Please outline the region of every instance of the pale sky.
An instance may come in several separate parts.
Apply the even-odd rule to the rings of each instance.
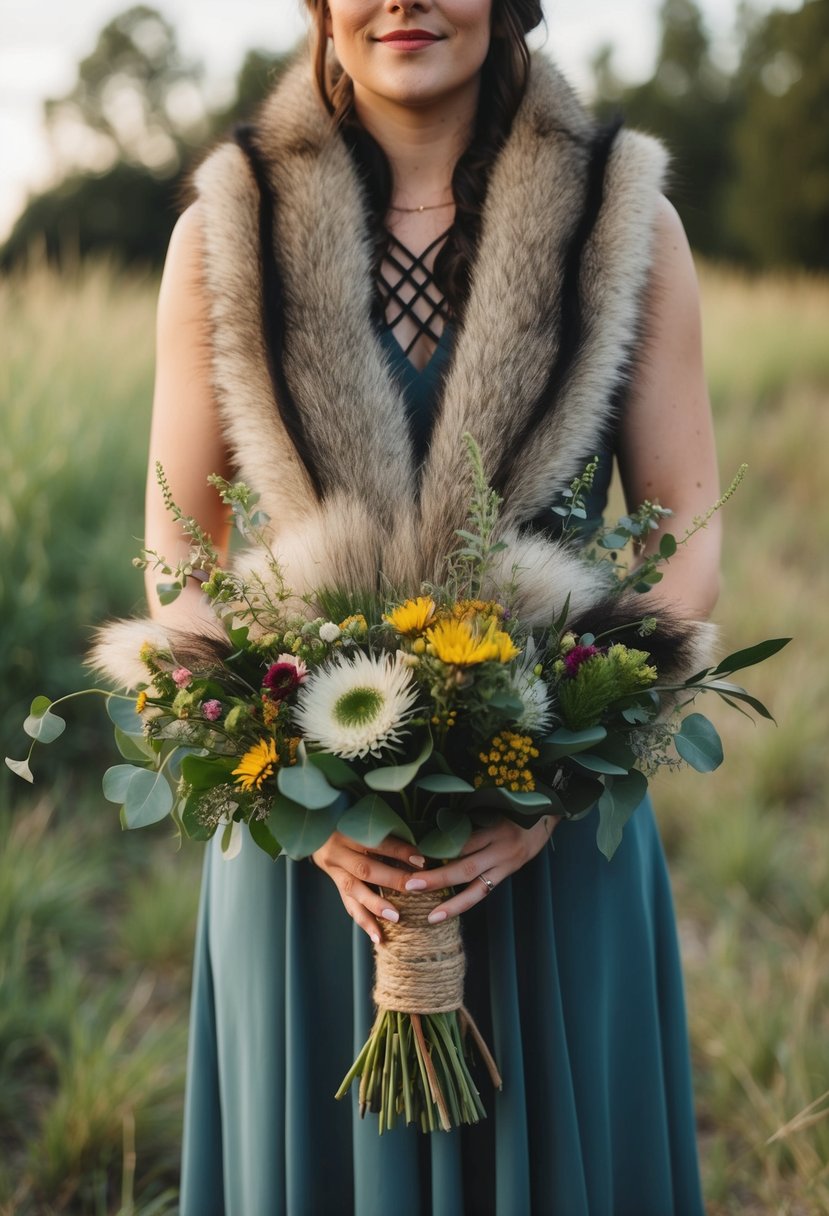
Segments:
[[[0,0],[0,241],[6,236],[29,191],[47,185],[50,179],[51,157],[42,122],[42,99],[62,95],[73,86],[77,62],[93,48],[98,31],[114,16],[130,7],[130,0]],[[174,23],[183,54],[204,60],[209,80],[220,90],[229,87],[246,50],[255,47],[279,50],[290,46],[305,29],[300,0],[155,0],[146,0]],[[656,43],[656,17],[662,0],[545,0],[548,30],[545,46],[577,87],[586,87],[590,55],[605,41],[613,45],[620,74],[631,79],[644,79],[651,69]],[[722,60],[729,62],[737,0],[699,0]],[[800,7],[800,0],[754,0],[756,9]]]

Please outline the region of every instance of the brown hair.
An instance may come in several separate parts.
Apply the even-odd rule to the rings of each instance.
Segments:
[[[456,208],[454,225],[433,266],[435,278],[456,317],[461,317],[468,293],[470,272],[478,242],[483,204],[493,161],[508,135],[529,78],[530,55],[524,36],[544,19],[539,0],[493,0],[490,48],[482,66],[478,107],[471,141],[456,162],[451,185]],[[304,0],[313,20],[310,46],[316,86],[323,103],[345,139],[363,181],[375,232],[375,271],[383,255],[385,244],[383,222],[391,195],[392,177],[387,157],[378,143],[358,122],[353,102],[353,81],[328,53],[325,0]]]

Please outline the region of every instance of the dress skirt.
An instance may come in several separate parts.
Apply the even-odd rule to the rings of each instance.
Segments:
[[[237,858],[223,860],[217,835],[206,847],[195,950],[181,1179],[181,1216],[702,1216],[683,981],[669,875],[651,804],[647,797],[632,816],[611,863],[600,854],[595,842],[597,811],[576,822],[560,821],[550,846],[461,918],[467,957],[466,1002],[496,1054],[504,1089],[496,1093],[482,1067],[476,1075],[489,1117],[476,1126],[425,1135],[411,1126],[378,1136],[376,1116],[356,1114],[356,1088],[341,1102],[332,1097],[372,1025],[372,946],[348,916],[332,881],[309,861],[271,860],[246,837]]]

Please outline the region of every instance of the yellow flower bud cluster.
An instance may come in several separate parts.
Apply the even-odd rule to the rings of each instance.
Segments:
[[[493,738],[488,749],[479,753],[479,760],[486,768],[476,776],[474,783],[479,788],[486,782],[509,789],[514,792],[532,792],[535,788],[535,779],[529,766],[531,760],[539,758],[538,748],[534,746],[531,736],[518,734],[510,731],[502,731]]]
[[[442,727],[447,730],[456,724],[457,716],[457,710],[454,708],[450,709],[438,710],[430,719],[432,725],[436,727]]]
[[[504,607],[494,601],[483,601],[479,599],[466,599],[455,602],[451,609],[452,616],[456,619],[472,620],[477,617],[494,618],[499,620],[503,617]]]

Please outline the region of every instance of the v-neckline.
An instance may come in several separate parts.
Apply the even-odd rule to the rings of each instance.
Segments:
[[[421,378],[430,370],[438,353],[443,349],[450,324],[446,321],[431,354],[422,368],[418,368],[407,354],[393,330],[389,328],[384,329],[384,333],[388,334],[396,349],[402,362],[406,365],[412,375]]]
[[[433,248],[444,241],[453,228],[454,222],[440,233],[417,255],[396,234],[384,225],[387,242],[386,254],[402,275],[398,283],[393,287],[381,272],[381,280],[388,295],[383,298],[382,325],[383,331],[389,333],[401,358],[414,376],[423,377],[432,365],[438,352],[443,346],[449,319],[445,311],[447,302],[443,296],[437,308],[428,292],[429,286],[435,283],[433,272],[426,267],[424,260]],[[412,316],[421,328],[421,333],[417,335],[409,346],[409,350],[415,346],[419,337],[426,333],[433,339],[434,346],[430,356],[421,368],[417,367],[396,335],[394,327],[405,312]],[[422,295],[429,304],[433,305],[433,310],[425,323],[414,313],[411,303],[403,300],[399,293],[399,287],[407,278],[416,290],[414,298]],[[386,311],[390,298],[400,307],[402,311],[390,326],[386,321]],[[437,312],[445,322],[435,342],[430,323]],[[391,257],[391,250],[395,246],[409,258],[410,265],[405,267]],[[413,278],[413,273],[418,268],[426,277],[422,283]]]

